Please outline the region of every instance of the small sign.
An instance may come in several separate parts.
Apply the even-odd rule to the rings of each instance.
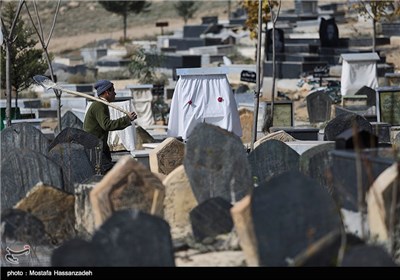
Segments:
[[[156,27],[165,27],[169,25],[168,22],[156,22]]]
[[[241,73],[240,80],[243,81],[247,82],[256,83],[256,72],[249,71],[243,70]]]
[[[164,85],[153,85],[152,92],[153,95],[159,95],[163,96],[164,94]]]

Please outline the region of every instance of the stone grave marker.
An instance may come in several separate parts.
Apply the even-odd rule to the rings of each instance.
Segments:
[[[83,128],[83,122],[71,111],[67,111],[61,118],[61,123],[62,129],[61,129],[57,126],[54,131],[55,133],[56,134],[57,134],[64,129],[68,127],[77,128],[82,130]]]
[[[328,93],[323,90],[317,90],[312,91],[308,94],[306,98],[307,106],[307,110],[309,118],[310,123],[324,122],[331,119],[331,110],[332,100]]]
[[[6,128],[0,132],[1,136],[1,147],[2,157],[5,157],[9,152],[15,148],[24,149],[30,149],[36,151],[45,155],[48,153],[49,141],[40,130],[31,125],[27,123],[18,123]]]
[[[42,244],[50,244],[51,240],[46,232],[44,227],[43,222],[33,215],[27,212],[17,209],[12,209],[8,208],[10,209],[3,210],[1,215],[2,229],[1,238],[2,236],[2,246],[7,244],[9,240],[13,242],[18,241],[25,242],[29,244],[39,245]]]
[[[272,139],[277,140],[283,142],[292,142],[297,140],[292,136],[283,130],[278,130],[280,131],[273,132],[266,135],[257,140],[254,144],[254,148],[255,148],[264,142]]]
[[[326,47],[330,48],[337,47],[339,43],[339,32],[338,27],[335,21],[335,18],[326,19],[322,17],[320,22],[319,31],[319,35],[320,39],[321,47]]]
[[[299,154],[292,149],[287,145],[280,141],[272,139],[261,144],[248,155],[248,159],[251,166],[253,180],[256,180],[258,184],[260,184],[267,181],[273,177],[282,173],[289,170],[299,170]]]
[[[363,86],[354,94],[357,95],[362,95],[367,96],[367,105],[370,106],[376,106],[376,91],[373,89],[367,86]]]
[[[255,188],[252,197],[251,205],[254,228],[258,246],[259,262],[261,266],[288,266],[288,259],[294,258],[311,244],[317,241],[332,231],[341,229],[342,224],[336,205],[326,189],[319,185],[317,181],[311,179],[297,171],[288,171],[277,176]]]
[[[189,213],[197,204],[196,198],[195,198],[183,165],[181,165],[176,168],[163,180],[163,184],[165,187],[164,212],[164,218],[169,224],[171,228],[171,233],[174,237],[174,232],[175,228],[182,228],[185,230],[190,230],[190,225]]]
[[[140,126],[136,126],[136,135],[135,144],[135,148],[139,150],[143,149],[143,144],[146,143],[153,143],[157,142],[155,140],[145,129]]]
[[[350,95],[346,96],[343,96],[342,99],[342,105],[344,108],[348,108],[351,110],[352,108],[363,107],[367,107],[367,96],[365,95]]]
[[[383,247],[376,246],[370,245],[360,245],[349,249],[345,254],[342,261],[341,266],[344,267],[398,267],[388,253],[385,251]]]
[[[95,136],[80,129],[71,127],[67,127],[62,130],[55,138],[50,144],[48,150],[50,150],[58,144],[63,143],[76,143],[82,145],[87,153],[90,161],[96,173],[100,175],[101,169],[102,148],[103,142]]]
[[[328,123],[324,130],[324,140],[335,141],[337,136],[338,135],[348,129],[353,127],[353,123],[357,125],[359,130],[364,130],[372,133],[372,127],[370,123],[363,117],[359,115],[355,114],[347,113],[349,114],[341,114],[337,116]]]
[[[194,194],[198,202],[201,203],[207,199],[219,196],[233,204],[242,198],[251,191],[253,184],[250,166],[247,157],[245,149],[239,137],[234,134],[214,125],[204,123],[200,123],[194,129],[186,144],[184,163],[185,170],[187,174]]]
[[[161,218],[144,213],[136,209],[131,209],[116,212],[96,231],[91,242],[102,252],[96,256],[98,266],[113,266],[148,267],[155,266],[160,267],[175,266],[173,249],[169,225]]]
[[[26,196],[15,205],[15,208],[28,212],[42,221],[46,231],[52,238],[53,242],[59,244],[76,236],[74,226],[75,222],[74,205],[74,196],[53,187],[40,184],[38,184],[29,191]]]
[[[233,221],[230,214],[230,210],[232,206],[229,202],[220,197],[214,197],[206,200],[191,210],[190,214],[189,214],[192,227],[193,236],[196,240],[200,242],[208,237],[214,237],[220,234],[227,233],[231,231],[233,227]]]
[[[378,146],[378,137],[370,132],[363,130],[358,130],[354,136],[353,128],[349,128],[336,136],[335,147],[336,150],[344,150],[348,149],[353,150],[357,147],[360,149],[375,148]]]
[[[250,143],[252,139],[252,129],[254,117],[254,113],[253,111],[246,108],[241,107],[238,111],[239,112],[239,116],[242,129],[242,135],[241,139],[243,143]]]
[[[90,267],[99,266],[97,261],[98,255],[102,253],[99,248],[95,246],[92,242],[88,241],[79,238],[75,238],[65,242],[59,247],[54,250],[51,256],[51,266],[58,267]]]
[[[63,172],[64,184],[64,189],[68,192],[74,194],[74,183],[81,183],[95,174],[93,167],[89,159],[83,146],[79,144],[73,143],[59,143],[49,151],[49,155],[48,157],[61,166]]]
[[[165,187],[157,177],[146,167],[142,164],[138,162],[130,156],[123,156],[93,189],[90,193],[90,201],[92,206],[94,219],[96,228],[100,226],[105,220],[111,216],[114,211],[135,208],[144,212],[163,217],[163,204],[165,193]]]
[[[173,137],[168,137],[154,149],[150,151],[149,155],[150,169],[152,172],[159,173],[167,175],[180,165],[183,164],[184,153],[185,149],[185,144]]]
[[[323,143],[315,146],[307,150],[300,155],[299,164],[299,168],[302,173],[317,181],[321,185],[327,187],[328,190],[330,190],[332,186],[331,161],[329,156],[329,152],[335,148],[335,144],[331,142],[332,143]]]
[[[2,157],[1,166],[1,209],[11,208],[31,190],[38,182],[43,182],[43,184],[52,186],[64,190],[63,177],[61,167],[51,159],[36,151],[28,150],[14,149],[7,154],[9,155]]]
[[[275,52],[278,53],[285,53],[284,30],[277,28],[275,30]],[[267,30],[266,51],[267,49],[266,57],[269,58],[268,60],[271,60],[271,53],[272,55],[273,49],[273,44],[272,40],[273,32],[272,28]]]

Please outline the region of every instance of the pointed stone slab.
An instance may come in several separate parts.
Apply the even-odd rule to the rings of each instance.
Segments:
[[[58,144],[63,143],[76,143],[82,145],[87,153],[90,161],[93,167],[96,172],[96,174],[100,174],[101,170],[102,148],[102,141],[95,136],[89,133],[77,128],[68,127],[62,130],[55,138],[50,144],[48,150],[50,150]]]
[[[342,114],[337,116],[328,123],[324,130],[324,140],[335,141],[336,136],[348,129],[353,127],[353,123],[357,124],[359,130],[365,130],[372,134],[372,125],[363,117],[359,115],[350,113]]]
[[[258,184],[262,184],[263,182],[267,181],[273,177],[282,173],[289,170],[299,170],[299,154],[289,147],[289,146],[282,142],[277,140],[272,139],[262,143],[248,155],[248,159],[250,163],[252,170],[252,174],[253,178]]]
[[[73,112],[69,111],[68,111],[62,116],[61,120],[61,124],[62,128],[60,131],[60,128],[57,126],[54,131],[55,131],[55,134],[57,134],[61,132],[63,128],[64,129],[70,127],[79,129],[83,129],[83,123]]]
[[[398,267],[388,253],[385,251],[383,247],[367,245],[359,245],[361,246],[356,246],[348,250],[344,255],[342,263],[342,267]]]
[[[245,149],[239,137],[232,133],[219,127],[210,124],[202,123],[196,126],[186,144],[186,150],[184,162],[185,170],[187,174],[196,199],[200,203],[211,197],[221,197],[233,204],[250,192],[253,186],[250,166],[248,162]]]
[[[183,165],[181,165],[175,169],[163,180],[163,184],[165,187],[164,212],[164,218],[169,224],[172,230],[176,228],[185,228],[190,227],[190,223],[189,214],[192,209],[197,206],[197,202],[195,198]]]
[[[191,222],[193,235],[196,240],[200,242],[207,237],[214,237],[220,234],[227,233],[231,231],[233,227],[233,222],[230,213],[230,209],[232,205],[221,197],[215,197],[206,200],[194,208],[190,213],[190,220]]]
[[[152,172],[159,173],[167,175],[180,165],[183,164],[183,161],[185,149],[185,144],[173,137],[169,137],[166,139],[154,149],[150,151],[149,155],[150,169]]]
[[[90,200],[93,208],[93,212],[96,228],[100,226],[105,220],[111,216],[113,212],[119,210],[135,208],[144,212],[163,217],[163,203],[165,195],[165,188],[157,177],[151,173],[149,169],[129,156],[123,156],[117,163],[94,188],[90,194]]]
[[[60,165],[63,171],[64,185],[65,190],[70,193],[74,194],[74,184],[83,182],[95,174],[92,164],[91,164],[84,148],[82,145],[74,143],[59,143],[49,151],[49,158],[55,162]]]
[[[255,189],[252,196],[251,207],[255,233],[257,240],[260,266],[286,266],[290,263],[288,260],[295,258],[299,253],[306,249],[309,245],[318,240],[330,232],[336,230],[340,230],[342,224],[336,205],[327,191],[315,181],[297,171],[291,171],[280,174]]]
[[[32,244],[36,245],[43,244],[50,244],[50,239],[45,230],[45,228],[41,220],[29,213],[18,209],[7,209],[2,212],[1,216],[2,228],[2,246],[7,244],[9,239],[13,244],[16,241],[26,242],[28,244]]]
[[[158,267],[175,266],[174,255],[169,225],[161,218],[144,213],[135,209],[116,211],[93,236],[92,243],[102,251],[97,257],[99,266],[105,266]]]
[[[47,156],[49,144],[49,139],[38,129],[31,125],[27,123],[18,123],[14,124],[0,132],[1,136],[1,147],[2,157],[5,157],[8,153],[10,151],[16,148],[21,149],[30,149],[43,154]]]
[[[399,168],[396,162],[394,164],[382,172],[376,179],[370,188],[367,194],[368,219],[371,237],[376,238],[381,241],[387,241],[390,237],[389,231],[390,227],[390,220],[391,206],[393,198],[393,190],[397,182],[399,188],[400,184]],[[397,204],[400,200],[400,192],[397,190]],[[398,206],[395,216],[399,218],[400,212]],[[400,221],[395,222],[395,226],[399,227]],[[400,242],[400,231],[397,237]],[[400,244],[396,245],[400,247]]]
[[[239,237],[240,242],[240,246],[244,253],[246,261],[247,266],[258,266],[258,256],[256,240],[251,212],[251,199],[250,195],[246,195],[246,196],[234,205],[231,209],[231,214],[234,224],[235,229]]]
[[[302,173],[318,181],[321,185],[327,187],[329,191],[332,187],[332,180],[331,167],[332,163],[328,153],[335,148],[335,143],[331,142],[332,143],[322,143],[307,150],[300,155],[299,166]]]
[[[75,223],[74,204],[74,196],[53,187],[40,184],[38,184],[30,190],[24,198],[16,204],[15,208],[28,212],[32,214],[43,222],[46,232],[51,236],[53,241],[57,244],[59,244],[76,236],[74,227]]]
[[[39,182],[64,190],[63,178],[63,174],[60,166],[49,158],[38,152],[25,149],[26,150],[15,149],[9,152],[5,158],[2,154],[1,169],[1,209],[11,208],[21,199]]]
[[[254,148],[255,148],[264,142],[270,140],[275,139],[273,140],[278,140],[282,142],[291,142],[296,141],[296,139],[286,132],[282,130],[278,130],[280,131],[273,132],[266,135],[261,138],[254,143]]]

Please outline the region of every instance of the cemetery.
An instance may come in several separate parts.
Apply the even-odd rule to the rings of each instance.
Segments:
[[[244,8],[230,13],[227,20],[211,15],[202,17],[200,22],[183,25],[181,29],[165,34],[169,22],[159,21],[154,26],[163,28],[155,41],[137,41],[149,60],[164,59],[154,71],[165,76],[165,82],[109,79],[115,84],[116,99],[109,108],[111,120],[117,119],[132,111],[137,112],[137,119],[127,128],[110,132],[107,142],[111,152],[113,167],[106,171],[102,156],[103,142],[83,129],[85,114],[97,97],[93,83],[71,83],[69,79],[78,73],[92,75],[129,71],[128,48],[114,48],[109,44],[80,48],[77,56],[60,56],[52,63],[57,80],[54,88],[45,88],[38,83],[31,86],[38,98],[13,98],[10,116],[6,114],[7,98],[0,98],[1,116],[1,267],[173,267],[195,266],[252,267],[399,267],[400,260],[400,57],[398,65],[387,60],[385,50],[392,48],[400,52],[400,21],[382,23],[373,50],[371,38],[350,36],[343,27],[353,25],[355,20],[345,1],[329,4],[325,1],[294,0],[293,8],[281,10],[275,27],[271,22],[263,26],[263,58],[258,66],[254,61],[255,48],[248,50],[249,32],[243,27],[247,16]],[[228,56],[235,51],[254,60],[251,64],[234,63]],[[63,92],[60,98],[56,96],[55,89]],[[366,24],[358,16],[357,23]]]

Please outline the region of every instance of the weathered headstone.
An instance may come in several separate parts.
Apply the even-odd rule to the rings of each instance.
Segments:
[[[395,267],[397,266],[389,254],[385,251],[383,247],[367,245],[360,245],[349,249],[344,255],[343,260],[341,264],[342,267]]]
[[[30,149],[36,151],[45,155],[48,153],[49,141],[40,130],[31,125],[27,123],[18,123],[6,128],[0,132],[1,136],[1,151],[3,159],[9,152],[15,148],[24,149]]]
[[[186,145],[184,164],[193,192],[199,204],[209,198],[220,196],[233,204],[250,192],[253,186],[250,167],[243,144],[238,136],[219,127],[210,124],[202,123],[195,127]]]
[[[74,183],[81,183],[95,174],[92,164],[91,164],[84,148],[82,145],[74,143],[59,143],[49,151],[48,157],[61,166],[63,172],[64,184],[64,189],[68,192],[74,194]]]
[[[220,234],[227,233],[231,231],[233,227],[233,221],[230,214],[230,209],[232,205],[221,197],[214,197],[204,201],[193,209],[190,213],[190,219],[192,227],[193,236],[194,236],[196,240],[201,241],[207,237],[214,237]]]
[[[389,143],[391,142],[390,135],[391,126],[389,123],[377,122],[371,122],[373,134],[377,136],[378,136],[378,142],[381,143]]]
[[[59,244],[74,237],[75,233],[74,226],[75,222],[74,207],[74,196],[57,189],[50,186],[46,186],[42,184],[38,184],[27,193],[26,197],[19,201],[15,206],[15,208],[28,212],[32,214],[43,222],[46,232],[51,236],[53,241]]]
[[[321,47],[337,47],[339,43],[339,31],[336,23],[334,18],[331,18],[326,20],[325,18],[321,18],[319,29],[319,35],[320,39]]]
[[[67,111],[61,118],[61,124],[62,128],[61,130],[58,126],[55,128],[54,132],[57,134],[62,131],[62,129],[66,129],[64,128],[70,127],[74,128],[83,129],[83,122],[71,111]]]
[[[140,126],[136,126],[136,131],[135,148],[139,150],[142,149],[143,149],[143,143],[154,143],[156,142],[154,138],[144,129]]]
[[[282,130],[277,131],[272,133],[270,133],[257,140],[254,144],[254,148],[255,148],[264,142],[272,139],[277,140],[283,142],[292,142],[297,140],[292,136],[286,132]]]
[[[90,199],[96,228],[100,226],[105,220],[111,216],[114,211],[135,208],[144,212],[163,217],[163,202],[165,194],[165,188],[157,177],[151,173],[149,169],[129,156],[123,156],[116,164],[103,178],[94,188],[90,193]]]
[[[299,163],[300,171],[304,174],[317,181],[321,185],[327,187],[329,191],[332,187],[331,160],[329,156],[329,152],[335,148],[335,144],[331,142],[332,143],[323,143],[313,147],[307,150],[300,155]]]
[[[48,149],[50,150],[58,144],[63,143],[76,143],[82,145],[87,153],[94,169],[97,174],[100,174],[101,170],[102,149],[102,145],[103,145],[102,141],[95,136],[80,129],[76,128],[69,127],[63,129],[50,144]]]
[[[353,129],[354,128],[349,128],[336,136],[335,149],[340,150],[344,150],[348,149],[352,150],[357,148],[361,149],[372,148],[376,148],[378,145],[378,137],[370,132],[363,130],[356,130],[355,135]]]
[[[336,230],[340,230],[342,224],[338,210],[333,200],[327,191],[315,181],[302,174],[297,171],[289,171],[277,176],[255,188],[252,197],[252,213],[255,232],[257,240],[260,266],[288,266],[288,259],[292,259],[314,242],[317,241],[332,231]]]
[[[102,253],[99,248],[94,245],[93,243],[79,238],[75,238],[66,242],[61,246],[54,250],[51,256],[51,265],[55,267],[89,267],[98,266],[97,259],[98,255]]]
[[[324,122],[331,119],[331,110],[332,100],[328,93],[324,91],[317,90],[309,93],[306,98],[307,106],[307,110],[309,118],[310,123]]]
[[[175,266],[173,249],[169,225],[161,218],[144,213],[135,209],[115,212],[101,227],[94,235],[92,241],[93,245],[99,248],[101,252],[97,257],[97,264],[100,266],[135,266],[139,267],[148,266],[158,267]]]
[[[278,175],[289,170],[299,170],[299,154],[292,149],[284,143],[280,141],[272,139],[261,144],[248,155],[248,159],[251,166],[253,180],[256,180],[258,184],[260,184],[270,179],[274,176]]]
[[[161,143],[154,149],[150,151],[149,155],[150,169],[152,172],[159,173],[167,175],[180,165],[183,164],[184,153],[185,149],[185,144],[173,137],[169,137]]]
[[[30,150],[25,150],[15,149],[8,152],[8,155],[2,158],[1,165],[1,209],[11,208],[21,199],[39,182],[64,190],[63,177],[61,167],[49,158],[38,152]]]
[[[367,86],[363,86],[354,94],[357,95],[362,95],[367,96],[367,105],[370,106],[376,106],[376,91],[373,89]]]
[[[241,107],[243,108],[239,108],[238,113],[239,111],[239,116],[242,129],[242,135],[241,139],[243,143],[250,143],[252,139],[252,129],[254,117],[254,112],[246,108]]]
[[[196,198],[195,198],[183,165],[181,165],[173,170],[163,181],[163,185],[165,186],[164,213],[164,218],[169,224],[171,228],[171,233],[174,237],[174,230],[177,228],[182,228],[184,232],[190,230],[190,226],[189,213],[197,204]],[[185,234],[185,232],[181,233],[178,234]]]
[[[7,239],[14,241],[18,241],[25,242],[28,244],[48,244],[51,242],[50,238],[47,234],[44,227],[43,222],[33,215],[27,212],[17,209],[7,209],[2,211],[1,217],[2,227],[2,244],[7,243]]]
[[[372,133],[372,127],[370,123],[363,117],[359,115],[348,113],[350,114],[342,114],[337,116],[328,123],[324,130],[324,140],[335,141],[336,136],[348,129],[353,127],[353,124],[357,125],[359,130],[364,130],[368,132]]]

